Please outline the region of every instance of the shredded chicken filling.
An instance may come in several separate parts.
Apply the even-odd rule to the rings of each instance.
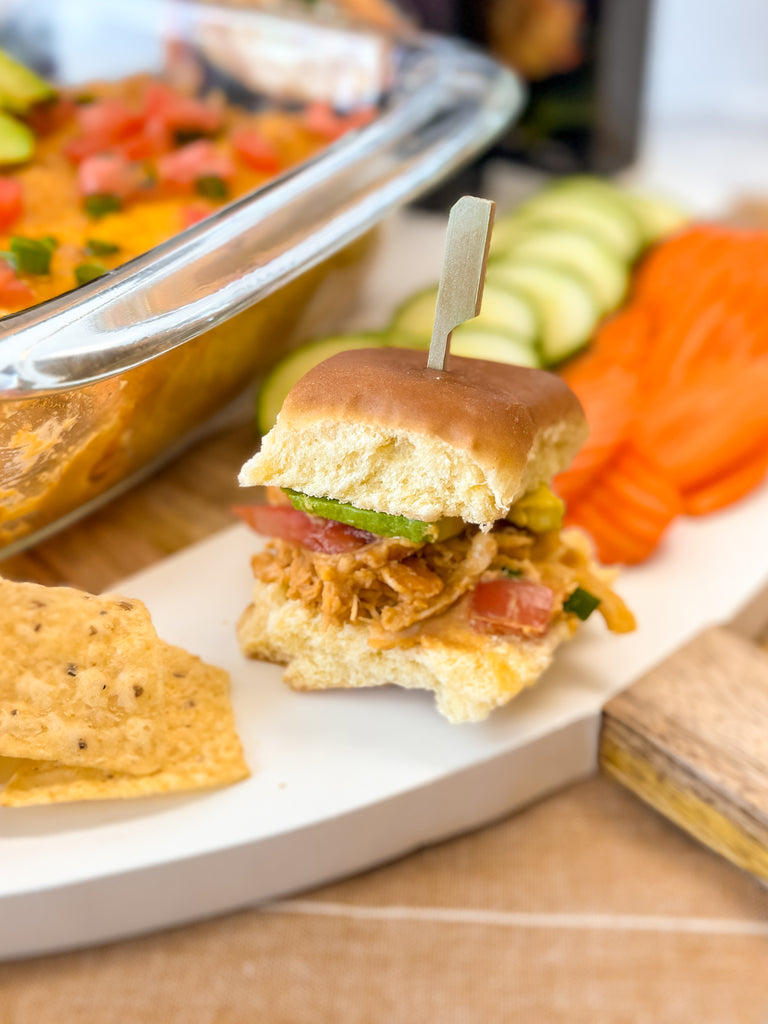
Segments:
[[[336,554],[319,553],[282,540],[272,540],[251,560],[255,578],[265,583],[279,583],[289,599],[296,600],[322,616],[325,625],[361,622],[373,624],[375,636],[394,638],[425,620],[444,614],[480,582],[508,574],[547,586],[554,592],[553,619],[562,615],[563,600],[579,585],[600,599],[599,609],[610,629],[621,632],[634,628],[634,618],[610,585],[611,573],[594,565],[587,537],[574,530],[537,535],[506,523],[486,534],[469,525],[461,534],[441,542],[418,544],[397,538],[383,538],[353,551]]]

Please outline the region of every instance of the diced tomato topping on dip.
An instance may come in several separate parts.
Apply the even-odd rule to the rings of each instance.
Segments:
[[[144,114],[147,119],[154,119],[165,124],[168,128],[176,130],[195,131],[205,134],[216,134],[223,126],[223,113],[210,103],[182,94],[165,84],[156,82],[148,84],[144,96]]]
[[[139,113],[131,109],[124,101],[117,99],[106,99],[79,106],[76,115],[82,134],[101,139],[105,144],[125,138],[142,127],[143,119]]]
[[[372,105],[367,107],[362,107],[344,116],[344,120],[347,131],[357,128],[361,128],[373,121],[377,115],[377,109]]]
[[[105,99],[77,107],[76,116],[81,134],[66,145],[65,150],[69,158],[77,163],[89,157],[110,151],[119,153],[132,160],[148,159],[168,151],[174,143],[174,133],[181,132],[206,135],[218,132],[223,126],[223,114],[219,109],[206,102],[184,95],[161,83],[150,83],[146,88],[141,110],[120,99]]]
[[[105,153],[88,157],[79,165],[77,177],[79,193],[84,196],[100,194],[108,194],[124,199],[133,193],[141,181],[141,169],[116,153]]]
[[[473,627],[477,632],[528,636],[540,636],[546,633],[553,615],[554,594],[548,587],[526,580],[501,578],[479,583],[473,591],[470,606],[470,619]]]
[[[304,126],[310,131],[326,138],[333,139],[340,137],[345,131],[341,121],[329,104],[319,101],[308,104],[304,112]]]
[[[168,151],[171,147],[171,135],[165,123],[159,120],[149,119],[143,123],[140,131],[112,145],[111,150],[120,154],[128,159],[137,161],[148,160]]]
[[[263,535],[288,541],[310,550],[331,554],[355,550],[378,539],[375,535],[347,525],[303,512],[288,506],[253,505],[233,507],[232,511],[246,522],[254,531]]]
[[[181,224],[183,228],[193,226],[209,216],[213,209],[211,205],[201,202],[199,203],[191,203],[181,208],[180,212]]]
[[[304,123],[307,130],[330,140],[336,140],[352,129],[361,127],[373,120],[377,111],[372,107],[361,108],[348,114],[339,114],[326,102],[316,101],[307,105],[304,114]]]
[[[282,169],[282,160],[274,145],[266,138],[258,132],[252,129],[243,128],[235,130],[232,134],[232,145],[237,156],[248,166],[255,170],[267,173],[275,173]]]
[[[227,155],[217,151],[213,143],[201,138],[159,158],[157,162],[157,171],[159,180],[167,184],[192,185],[199,179],[205,177],[214,177],[226,180],[232,176],[234,172],[232,161]]]
[[[87,158],[104,152],[113,147],[100,136],[86,135],[80,135],[69,141],[62,147],[65,154],[72,163],[78,164],[83,160]]]
[[[116,148],[142,131],[143,119],[140,114],[133,110],[124,102],[118,99],[105,99],[76,107],[75,117],[80,128],[80,134],[65,145],[65,153],[73,162],[78,163],[90,157],[103,154]]]
[[[13,309],[26,307],[33,298],[33,291],[27,282],[18,279],[14,270],[4,260],[0,260],[0,306]]]
[[[22,185],[18,180],[6,177],[0,177],[0,231],[8,228],[22,215],[24,208]]]

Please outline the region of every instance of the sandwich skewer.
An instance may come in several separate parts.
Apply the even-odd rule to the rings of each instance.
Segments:
[[[268,543],[250,560],[255,580],[251,602],[237,624],[242,653],[286,666],[283,678],[294,690],[353,689],[389,685],[434,691],[437,709],[452,722],[479,721],[539,678],[558,647],[597,607],[609,628],[620,633],[634,628],[634,618],[610,585],[612,577],[594,563],[587,537],[561,532],[563,504],[548,486],[554,475],[566,468],[588,434],[580,402],[560,378],[537,369],[454,356],[445,367],[452,329],[479,312],[493,204],[467,197],[452,209],[429,363],[421,351],[396,346],[343,351],[311,368],[290,390],[273,427],[239,473],[242,486],[267,486],[269,504],[235,509]]]
[[[435,317],[427,364],[430,369],[443,370],[449,350],[452,331],[462,323],[477,316],[480,312],[495,209],[494,201],[465,195],[457,201],[450,210],[446,236],[443,266],[437,294]]]

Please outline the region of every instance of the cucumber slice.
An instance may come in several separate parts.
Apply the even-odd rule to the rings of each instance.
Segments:
[[[520,206],[516,215],[527,220],[529,224],[546,224],[560,228],[578,229],[591,233],[621,259],[628,262],[634,259],[642,248],[644,240],[641,228],[627,205],[606,190],[586,186],[559,184],[533,197]]]
[[[525,293],[538,307],[541,313],[542,332],[540,341],[543,365],[549,366],[562,361],[580,349],[588,340],[600,316],[598,305],[588,288],[577,278],[559,268],[538,262],[513,259],[493,264],[488,270],[488,277],[493,284],[503,287],[509,285]]]
[[[414,294],[407,299],[396,309],[389,327],[389,331],[392,337],[392,343],[397,346],[427,348],[432,334],[436,307],[437,286],[430,286]]]
[[[349,525],[380,536],[404,538],[419,543],[440,541],[456,535],[464,530],[465,524],[459,517],[443,517],[433,522],[412,519],[402,516],[364,509],[330,498],[313,496],[289,489],[284,489],[294,508],[299,510]]]
[[[680,206],[660,197],[628,191],[605,179],[585,175],[564,178],[552,188],[601,197],[610,202],[622,204],[635,221],[641,233],[643,244],[649,245],[680,228],[692,218]]]
[[[679,206],[668,200],[650,195],[628,192],[626,197],[636,216],[643,232],[647,244],[651,244],[679,230],[691,220],[691,216]]]
[[[56,96],[56,89],[33,71],[17,61],[4,51],[0,49],[0,108],[24,115],[34,104],[51,99]]]
[[[375,332],[363,332],[355,334],[331,336],[308,343],[289,354],[274,367],[262,383],[257,398],[257,425],[260,432],[265,435],[274,425],[285,398],[291,389],[308,371],[321,362],[340,352],[362,348],[379,347],[387,344],[387,335]]]
[[[529,219],[514,212],[501,217],[495,222],[493,227],[489,252],[489,260],[506,257],[522,239],[529,236],[532,232],[537,230],[536,225],[531,223]]]
[[[508,332],[523,341],[533,344],[540,333],[536,309],[524,294],[512,288],[496,288],[486,283],[480,315],[467,322],[477,327]],[[416,348],[419,337],[423,347],[427,349],[432,335],[437,295],[437,285],[417,293],[403,303],[395,313],[390,330],[394,337],[405,335],[404,343]]]
[[[626,193],[624,189],[610,179],[588,174],[575,174],[561,177],[553,181],[548,187],[548,191],[561,190],[590,190],[594,193],[598,193],[620,203],[624,202],[626,198]]]
[[[510,250],[510,256],[519,261],[532,261],[546,263],[564,270],[583,280],[588,286],[597,300],[601,312],[606,312],[618,306],[624,298],[628,283],[628,273],[626,264],[592,236],[582,231],[542,227],[523,236]]]
[[[15,118],[0,112],[0,165],[10,165],[27,161],[32,157],[34,151],[35,139],[31,129],[25,124]]]
[[[458,356],[473,358],[535,368],[541,366],[541,356],[534,346],[510,334],[503,334],[475,326],[475,321],[470,321],[455,330],[451,339],[450,352]]]
[[[597,201],[622,208],[627,215],[635,222],[635,225],[639,230],[640,226],[626,191],[611,180],[589,175],[573,175],[558,179],[548,187],[547,192],[557,192],[580,195]]]

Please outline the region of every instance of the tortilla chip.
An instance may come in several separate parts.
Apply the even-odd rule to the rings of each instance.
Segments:
[[[6,783],[12,776],[16,770],[19,763],[19,760],[15,758],[10,758],[0,757],[0,786]]]
[[[0,805],[15,806],[72,801],[135,797],[227,785],[248,778],[249,772],[235,728],[233,711],[229,698],[229,676],[224,670],[209,665],[178,647],[163,645],[168,672],[165,692],[167,732],[167,750],[165,765],[154,774],[141,777],[86,768],[75,769],[56,763],[21,763],[13,777],[0,794]]]
[[[140,775],[157,770],[162,765],[165,730],[162,649],[148,613],[141,601],[114,596],[97,597],[71,588],[54,588],[0,580],[0,756],[59,761],[66,765],[111,769]]]

